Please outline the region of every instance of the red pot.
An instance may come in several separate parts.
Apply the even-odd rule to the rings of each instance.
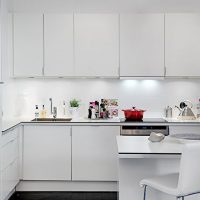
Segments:
[[[142,110],[133,108],[133,109],[122,110],[124,113],[126,120],[139,121],[141,121],[143,119],[143,115],[145,111],[146,110]]]

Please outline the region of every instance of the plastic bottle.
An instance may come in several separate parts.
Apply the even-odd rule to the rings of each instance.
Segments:
[[[42,109],[40,112],[40,118],[46,118],[46,113],[45,106],[43,104]]]
[[[35,107],[35,119],[38,119],[39,117],[39,109],[37,104]]]

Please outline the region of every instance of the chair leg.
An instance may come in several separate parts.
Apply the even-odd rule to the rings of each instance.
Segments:
[[[143,200],[146,200],[146,190],[147,186],[145,184],[144,189],[144,193]]]

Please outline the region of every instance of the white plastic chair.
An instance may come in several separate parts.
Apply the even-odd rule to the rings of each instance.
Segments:
[[[155,189],[167,194],[175,196],[177,199],[181,199],[184,200],[184,197],[199,193],[200,193],[200,142],[196,142],[196,143],[185,144],[182,154],[181,159],[180,165],[180,169],[179,173],[169,174],[158,176],[152,178],[144,179],[140,182],[140,185],[144,187],[144,200],[146,200],[146,192],[147,186],[148,186]]]

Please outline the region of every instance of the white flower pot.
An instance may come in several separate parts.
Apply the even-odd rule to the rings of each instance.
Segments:
[[[70,107],[69,110],[72,117],[74,119],[79,117],[79,107]]]

